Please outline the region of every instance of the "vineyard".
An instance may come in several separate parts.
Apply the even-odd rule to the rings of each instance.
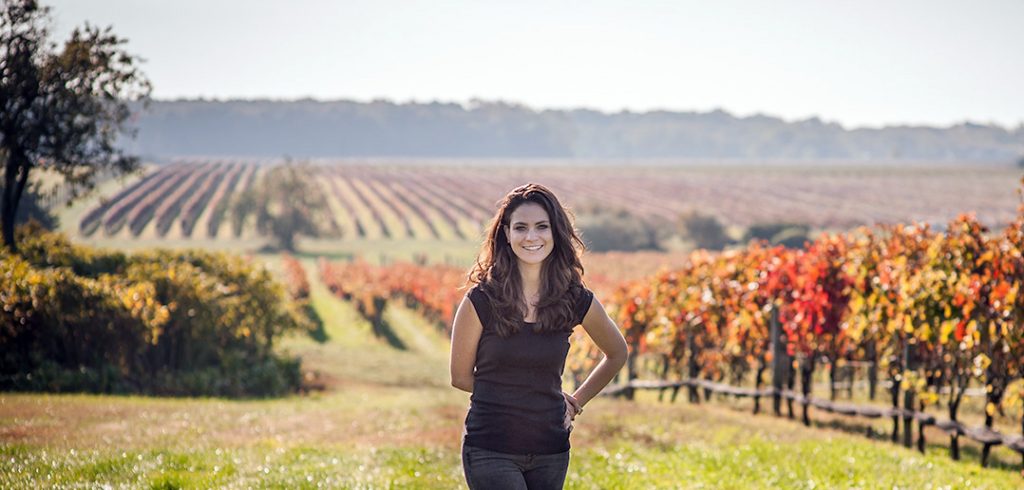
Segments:
[[[1002,444],[1024,455],[1024,438],[994,432],[995,417],[1016,413],[1024,434],[1024,333],[1021,329],[1024,304],[1019,294],[1024,278],[1024,208],[1021,215],[1000,234],[992,237],[973,216],[963,215],[951,222],[945,232],[935,233],[927,225],[893,226],[822,237],[803,250],[764,247],[755,243],[744,250],[719,254],[695,253],[683,268],[621,285],[607,302],[637,358],[647,356],[661,360],[660,383],[630,383],[634,386],[688,388],[690,401],[700,401],[698,386],[735,395],[774,395],[777,414],[781,396],[802,403],[804,424],[808,424],[808,406],[815,405],[828,411],[872,418],[892,416],[894,441],[902,417],[905,444],[910,446],[912,425],[917,422],[922,452],[924,426],[934,425],[949,435],[952,458],[959,459],[959,438],[965,435],[983,445],[982,464],[986,464],[991,447]],[[891,410],[817,402],[810,396],[815,369],[826,369],[831,385],[830,398],[835,401],[837,377],[843,366],[868,365],[872,400],[880,369],[888,379]],[[984,426],[969,428],[958,422],[959,410],[971,384],[984,388]],[[576,349],[570,369],[578,375],[591,367],[596,352]],[[939,405],[948,419],[940,421],[926,410]],[[728,389],[746,380],[752,382],[755,390]],[[764,389],[766,372],[772,375],[773,389]],[[631,380],[638,374],[634,363],[628,373]],[[801,392],[792,393],[798,378]]]
[[[586,280],[630,340],[635,364],[600,398],[573,434],[575,451],[566,488],[676,488],[681,480],[700,487],[743,488],[762,485],[791,488],[939,486],[1009,488],[1019,484],[1015,459],[1021,443],[1019,297],[1022,217],[999,232],[988,232],[977,220],[965,215],[940,232],[923,225],[880,227],[820,238],[803,251],[754,245],[719,254],[585,254]],[[182,400],[6,394],[2,408],[5,468],[0,480],[16,489],[28,482],[70,486],[80,482],[125,482],[130,486],[241,486],[254,480],[299,488],[313,481],[346,487],[375,487],[397,482],[417,488],[450,488],[461,483],[457,441],[465,413],[465,396],[447,386],[445,360],[422,350],[397,325],[446,337],[454,307],[462,299],[465,268],[419,262],[381,262],[275,255],[276,273],[292,300],[314,306],[325,326],[320,337],[289,337],[282,345],[302,354],[304,384],[312,395],[265,401]],[[923,455],[875,441],[889,432],[873,422],[891,418],[920,432],[953,431],[938,451],[935,439]],[[879,371],[876,383],[887,400],[840,403],[852,368]],[[597,362],[597,353],[577,328],[566,365],[568,387]],[[723,394],[755,401],[775,400],[775,413],[802,411],[805,427],[784,417],[750,416],[747,405],[723,400]],[[837,432],[832,415],[865,419],[870,438]],[[815,397],[815,371],[835,372],[836,401]],[[952,461],[941,452],[962,446],[963,459],[983,458],[994,470]],[[46,430],[53,416],[67,422],[59,433]],[[688,391],[690,403],[665,403]],[[977,324],[994,324],[986,335]],[[950,412],[949,400],[963,402]]]
[[[385,165],[350,163],[311,166],[343,242],[365,242],[359,249],[269,256],[298,317],[309,314],[311,338],[286,340],[303,355],[303,385],[315,394],[263,405],[208,405],[191,442],[211,440],[228,447],[240,436],[252,447],[271,433],[278,442],[293,437],[315,444],[362,443],[355,455],[377,448],[427,447],[457,441],[465,402],[447,384],[440,352],[465,289],[466,261],[447,261],[446,240],[474,248],[495,201],[510,187],[529,180],[547,183],[575,210],[598,204],[634,209],[641,219],[667,224],[694,206],[740,224],[798,221],[846,231],[822,235],[799,250],[754,243],[722,252],[586,253],[584,278],[631,344],[631,363],[573,435],[582,443],[574,478],[622,478],[622,488],[641,480],[668,487],[680,480],[679,458],[706,462],[704,469],[685,475],[711,485],[732,477],[736,487],[758,485],[748,471],[751,463],[786,468],[772,480],[788,487],[811,487],[812,478],[839,486],[869,487],[875,473],[845,462],[854,455],[865,466],[871,453],[902,462],[885,468],[887,483],[923,482],[934,464],[954,486],[1014,475],[1024,443],[1022,312],[1024,211],[1015,213],[1011,172],[955,168],[909,171],[669,168],[618,169],[596,165],[585,169],[539,163],[483,166],[397,162]],[[218,241],[240,250],[254,227],[231,219],[232,201],[261,182],[272,166],[265,162],[187,161],[155,168],[119,189],[107,182],[102,199],[82,205],[70,225],[83,240],[146,247],[183,240],[205,248]],[[423,455],[386,463],[349,458],[338,472],[380,483],[424,470]],[[76,446],[111,435],[134,438],[118,447],[167,449],[150,436],[77,420],[70,430]],[[566,364],[566,387],[582,381],[601,355],[578,328]],[[218,483],[215,469],[201,467],[200,461],[223,461],[219,445],[202,452],[173,447],[172,452]],[[269,453],[280,454],[268,446],[232,462],[249,477],[265,478]],[[53,440],[31,428],[31,416],[4,434],[30,445]],[[736,431],[785,438],[798,432],[806,446],[742,439]],[[444,461],[446,475],[459,476],[456,450],[446,447],[425,460]],[[82,411],[78,399],[55,399],[69,417]],[[37,446],[31,446],[33,471],[50,471]],[[870,440],[889,439],[911,448],[915,439],[924,456]],[[609,434],[639,451],[631,454],[604,443]],[[137,422],[152,409],[117,406]],[[652,471],[647,477],[610,463],[621,455],[628,466]],[[308,478],[298,470],[277,470],[292,483]],[[413,261],[383,255],[406,246]],[[952,458],[979,461],[990,471],[948,461]],[[846,440],[816,428],[849,428]],[[437,410],[408,408],[444,398]],[[58,465],[66,471],[78,463],[74,453]],[[396,473],[364,475],[363,466]],[[12,407],[40,402],[15,398]],[[141,468],[167,468],[159,459]],[[807,461],[790,463],[791,450]],[[145,402],[172,411],[164,401]],[[119,459],[122,449],[100,457]],[[72,474],[67,481],[93,480]],[[957,217],[957,209],[977,212]]]
[[[589,283],[623,331],[633,353],[626,381],[608,392],[629,395],[635,388],[673,389],[672,398],[685,386],[690,402],[698,403],[716,393],[755,398],[754,413],[760,412],[760,398],[773,398],[776,415],[785,401],[792,418],[794,402],[802,406],[804,423],[810,425],[809,408],[843,415],[893,419],[892,440],[896,441],[902,427],[904,445],[910,446],[916,423],[919,449],[924,450],[924,429],[932,425],[948,435],[951,456],[958,460],[963,436],[982,444],[981,462],[986,466],[991,448],[1001,445],[1024,454],[1024,333],[1021,329],[1024,311],[1024,209],[1000,234],[992,234],[972,215],[960,215],[941,233],[924,224],[861,228],[847,234],[824,235],[802,250],[752,244],[745,249],[716,254],[701,251],[655,274],[643,261],[613,254],[584,259],[596,281]],[[377,329],[386,330],[380,315],[390,300],[414,308],[442,329],[449,328],[465,281],[465,271],[448,266],[399,263],[375,267],[364,262],[336,263],[321,261],[319,273],[332,292],[356,304],[358,309]],[[836,403],[838,385],[850,385],[854,366],[867,368],[872,402],[884,386],[889,405]],[[570,377],[578,384],[601,356],[577,329],[566,368]],[[965,395],[973,388],[984,400],[982,425],[973,427],[960,421]],[[830,402],[811,394],[816,371],[828,373]],[[647,277],[629,279],[627,271],[648,270]],[[1010,433],[1016,416],[1019,435]],[[653,367],[642,373],[637,361]]]
[[[315,173],[336,227],[347,240],[445,240],[476,241],[497,200],[511,188],[529,181],[541,182],[554,190],[566,203],[580,210],[594,207],[627,208],[642,219],[658,224],[676,223],[680,214],[695,210],[719,217],[734,226],[777,222],[802,223],[816,228],[841,230],[860,225],[922,221],[941,227],[963,209],[973,210],[983,224],[992,228],[1013,219],[1015,175],[1011,169],[959,167],[900,168],[748,167],[721,165],[714,167],[636,167],[626,172],[611,166],[521,161],[482,164],[398,162],[392,164],[324,163],[308,167]],[[227,226],[231,203],[264,175],[271,163],[231,161],[185,161],[157,167],[130,185],[93,202],[74,225],[79,236],[161,240],[169,238],[193,240],[219,239],[246,235],[246,228]]]

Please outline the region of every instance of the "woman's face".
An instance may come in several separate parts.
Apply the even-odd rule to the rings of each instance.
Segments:
[[[551,225],[548,214],[541,205],[531,202],[527,202],[517,207],[511,214],[510,224],[505,230],[513,251],[521,263],[525,265],[534,265],[541,264],[550,254],[554,247],[554,243]]]

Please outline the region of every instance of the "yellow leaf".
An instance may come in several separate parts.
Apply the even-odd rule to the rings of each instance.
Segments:
[[[855,312],[860,311],[864,304],[864,300],[862,296],[857,295],[851,300],[850,305],[850,310]]]
[[[919,337],[923,339],[930,339],[932,331],[931,326],[927,323],[923,323],[921,329]]]
[[[942,345],[948,343],[950,337],[955,328],[955,323],[951,320],[946,320],[941,323],[939,341]]]

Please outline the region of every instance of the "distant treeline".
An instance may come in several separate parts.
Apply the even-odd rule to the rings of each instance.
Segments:
[[[535,110],[528,107],[500,102],[475,102],[467,106],[453,103],[408,103],[299,100],[295,101],[248,100],[180,100],[151,102],[147,109],[138,108],[138,138],[124,143],[130,150],[149,158],[183,156],[298,157],[528,157],[596,159],[703,158],[781,160],[906,160],[1015,162],[1024,155],[1024,123],[1014,129],[968,123],[947,127],[896,126],[879,129],[850,129],[815,118],[793,122],[762,115],[737,117],[720,110],[705,113],[664,111],[604,113],[590,110]]]

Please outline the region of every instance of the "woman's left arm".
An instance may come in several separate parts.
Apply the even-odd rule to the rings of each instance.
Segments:
[[[586,379],[572,395],[581,407],[587,403],[599,393],[614,377],[625,364],[628,357],[628,348],[626,342],[615,323],[608,315],[604,308],[595,296],[583,320],[582,325],[589,336],[603,353],[604,357]]]

